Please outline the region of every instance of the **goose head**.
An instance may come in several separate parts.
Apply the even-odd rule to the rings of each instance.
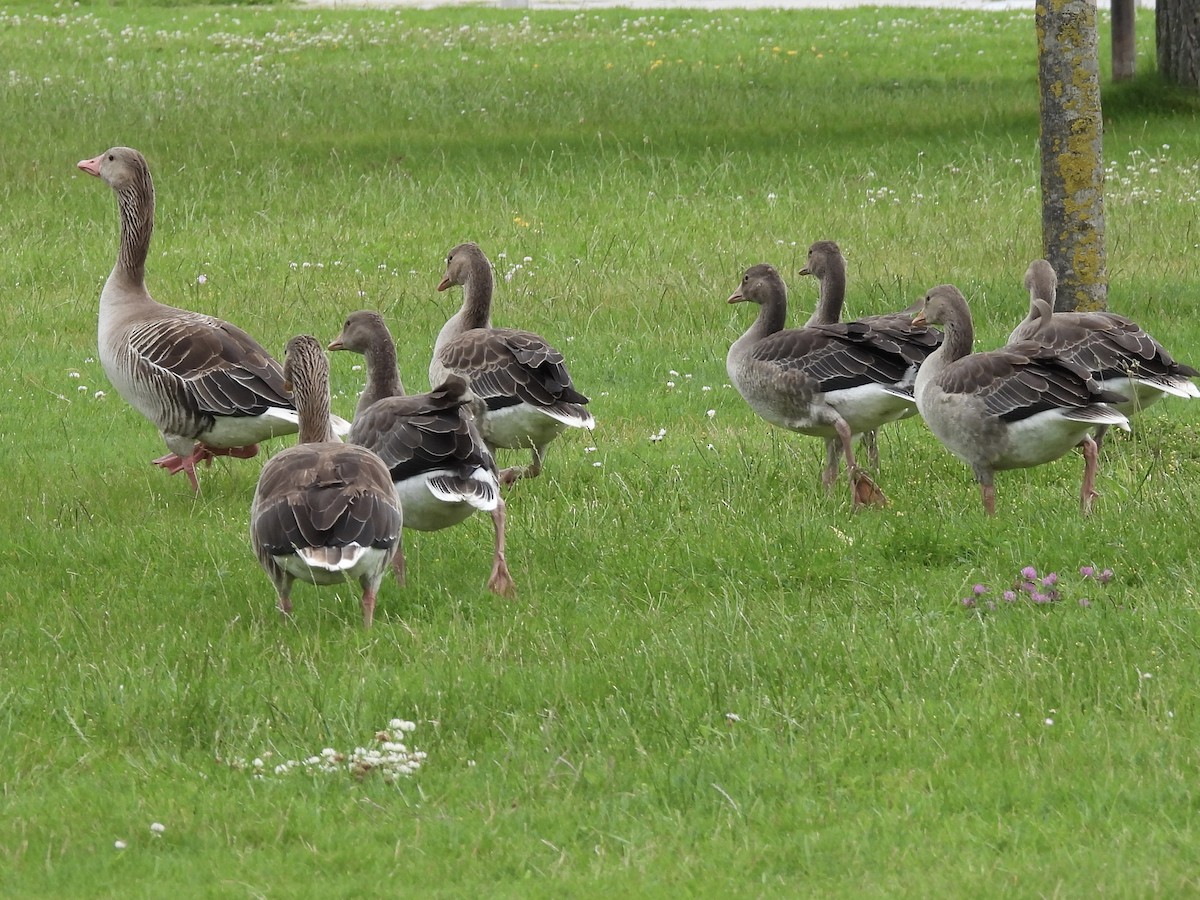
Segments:
[[[771,264],[761,263],[753,266],[746,270],[739,286],[728,299],[727,303],[751,302],[761,305],[777,299],[781,296],[786,297],[786,287],[778,271]]]

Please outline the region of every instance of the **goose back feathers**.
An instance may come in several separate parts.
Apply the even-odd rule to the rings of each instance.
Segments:
[[[385,571],[401,550],[402,515],[386,465],[368,449],[336,440],[329,422],[328,362],[319,342],[303,334],[289,341],[285,362],[287,378],[293,389],[300,414],[300,443],[277,454],[263,467],[251,507],[250,530],[253,550],[277,591],[280,612],[291,614],[291,587],[296,578],[319,586],[357,579],[362,589],[362,613],[365,627],[372,624],[378,589]]]

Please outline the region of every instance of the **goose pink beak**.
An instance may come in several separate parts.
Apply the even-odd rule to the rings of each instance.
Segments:
[[[449,277],[444,277],[439,283],[435,289],[439,292],[443,292],[447,290],[451,287],[451,282]]]
[[[104,156],[102,154],[92,159],[82,160],[77,163],[77,168],[91,175],[99,177],[100,173],[100,165]]]

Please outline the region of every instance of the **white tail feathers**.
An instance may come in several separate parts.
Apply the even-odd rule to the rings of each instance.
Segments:
[[[311,568],[320,569],[331,572],[342,572],[353,568],[359,561],[368,549],[358,544],[351,544],[339,547],[299,548],[296,552],[303,562]]]

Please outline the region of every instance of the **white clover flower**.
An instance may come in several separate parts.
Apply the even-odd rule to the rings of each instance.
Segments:
[[[114,848],[118,850],[123,850],[127,848],[127,843],[123,840],[119,840],[114,841]]]
[[[156,835],[160,835],[164,833],[166,829],[162,823],[157,822],[153,822],[150,826],[150,831]]]
[[[672,388],[676,387],[676,382],[672,380],[668,380],[666,383],[666,387],[668,388]]]
[[[1044,720],[1044,724],[1047,726],[1052,726],[1054,723],[1054,719],[1049,717]]]
[[[202,285],[206,284],[208,280],[206,274],[201,273],[197,278],[197,283]]]
[[[82,384],[77,387],[77,392],[87,392],[89,389],[87,385],[82,385]]]
[[[74,379],[78,379],[81,377],[79,371],[68,371],[68,377]]]
[[[731,723],[735,723],[742,721],[739,715],[733,712],[727,712],[725,715],[726,720]]]
[[[357,372],[362,370],[362,365],[357,364],[352,366],[352,371]]]
[[[708,409],[706,412],[706,416],[710,418],[715,417],[716,413],[716,409]]]
[[[592,463],[592,467],[598,468],[602,467],[602,462],[600,461],[596,461]]]
[[[94,399],[102,399],[106,396],[106,392],[102,390],[97,390],[94,394]]]
[[[256,757],[252,762],[252,766],[257,769],[263,768],[264,764],[262,758]]]

